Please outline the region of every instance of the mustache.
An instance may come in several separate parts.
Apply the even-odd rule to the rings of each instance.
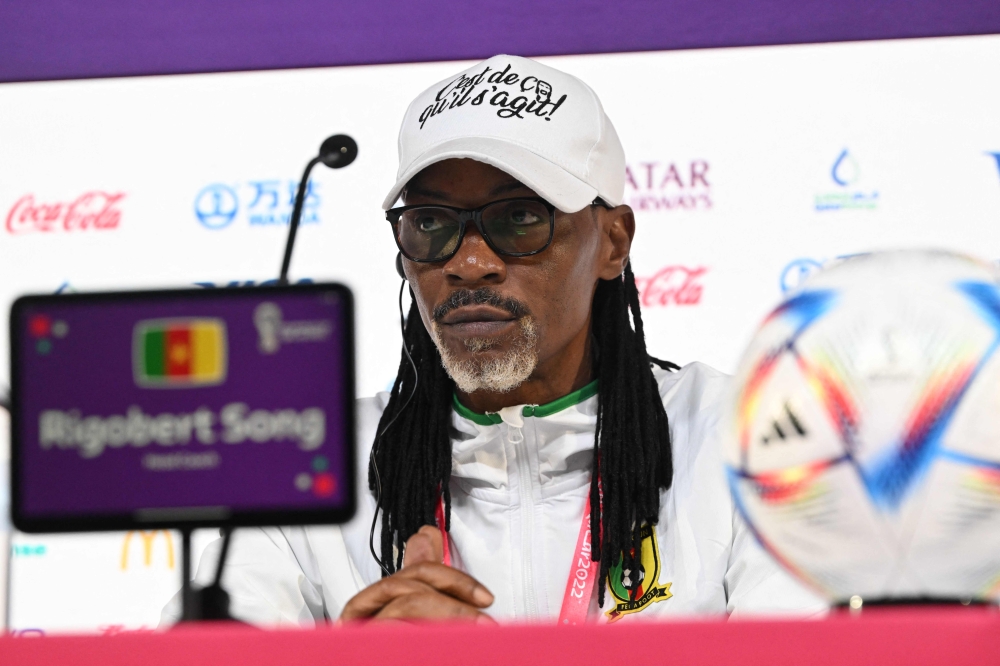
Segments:
[[[452,311],[461,307],[472,305],[487,305],[501,309],[509,313],[515,318],[519,319],[531,315],[530,309],[523,303],[515,299],[503,296],[498,292],[488,287],[482,287],[475,290],[464,289],[453,292],[445,301],[434,308],[432,316],[435,321],[439,321]]]

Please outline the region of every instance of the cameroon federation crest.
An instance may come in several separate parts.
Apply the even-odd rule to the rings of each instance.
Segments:
[[[672,583],[658,585],[660,570],[660,556],[654,526],[644,525],[641,529],[641,556],[636,570],[625,569],[622,557],[610,570],[608,576],[608,588],[615,603],[614,607],[606,612],[609,622],[616,621],[626,614],[635,613],[656,602],[668,599],[673,596],[670,590]]]

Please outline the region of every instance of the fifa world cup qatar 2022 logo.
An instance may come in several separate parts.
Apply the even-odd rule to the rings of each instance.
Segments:
[[[16,201],[7,214],[5,224],[8,233],[16,235],[34,232],[48,233],[57,232],[92,231],[103,231],[117,229],[121,220],[121,210],[118,206],[126,194],[93,190],[80,195],[71,201],[43,202],[37,201],[34,194],[26,194]]]

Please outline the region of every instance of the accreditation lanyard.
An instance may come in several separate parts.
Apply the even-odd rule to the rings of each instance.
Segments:
[[[598,563],[592,559],[592,541],[590,517],[590,502],[587,500],[575,548],[558,621],[558,625],[574,625],[586,623],[591,599],[598,572]],[[452,566],[448,534],[445,530],[445,514],[443,498],[438,504],[435,517],[442,536],[443,550],[443,563],[447,566]]]

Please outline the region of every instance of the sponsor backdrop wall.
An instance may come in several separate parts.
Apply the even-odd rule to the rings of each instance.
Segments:
[[[985,36],[547,58],[547,62],[581,77],[598,92],[623,141],[628,159],[627,201],[637,213],[637,234],[632,259],[642,294],[651,353],[683,364],[697,359],[731,372],[754,327],[783,294],[820,266],[843,255],[890,247],[944,246],[993,260],[1000,256],[1000,126],[995,119],[1000,103],[1000,37]],[[361,146],[357,162],[343,171],[314,170],[292,270],[293,279],[342,280],[358,295],[358,395],[372,394],[389,386],[399,359],[394,246],[379,205],[396,172],[396,131],[407,102],[426,86],[468,66],[452,62],[14,84],[0,86],[0,300],[5,308],[20,293],[187,285],[226,288],[273,279],[278,271],[295,182],[305,162],[329,133],[349,132]],[[9,625],[17,632],[76,630],[118,631],[157,625],[160,608],[178,587],[179,539],[168,532],[72,536],[12,535]],[[0,376],[7,376],[7,353],[1,355]],[[199,549],[215,535],[200,533]]]

